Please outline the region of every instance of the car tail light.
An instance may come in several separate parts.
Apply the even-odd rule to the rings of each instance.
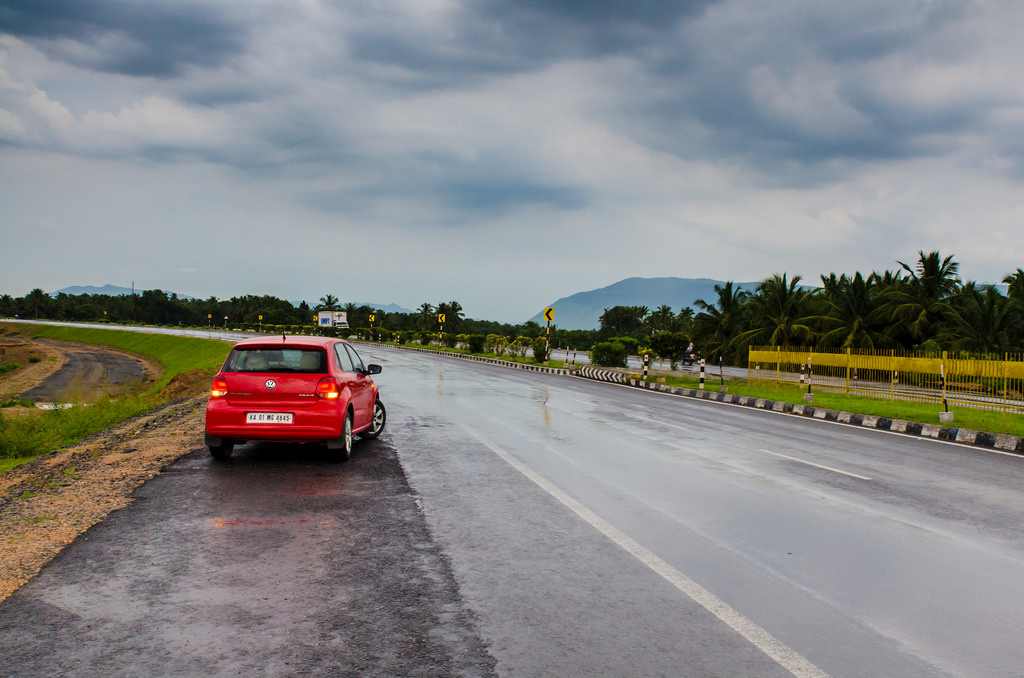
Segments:
[[[214,398],[223,397],[228,394],[228,385],[225,378],[221,376],[218,376],[214,378],[210,396]]]
[[[340,392],[337,381],[331,376],[321,378],[316,388],[316,395],[321,398],[332,399],[338,399]]]

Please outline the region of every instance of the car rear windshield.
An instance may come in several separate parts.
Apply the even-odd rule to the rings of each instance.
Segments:
[[[322,349],[309,348],[247,347],[233,349],[229,356],[224,369],[225,372],[252,373],[327,373],[326,351]]]

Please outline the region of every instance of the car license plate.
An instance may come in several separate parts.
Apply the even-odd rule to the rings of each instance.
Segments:
[[[246,414],[246,424],[291,424],[293,420],[293,413],[268,412],[250,412]]]

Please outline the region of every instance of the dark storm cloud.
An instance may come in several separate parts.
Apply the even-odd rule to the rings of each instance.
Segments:
[[[52,58],[99,71],[126,75],[165,78],[180,74],[187,65],[216,66],[245,48],[248,25],[217,6],[183,1],[92,0],[88,2],[69,2],[58,0],[8,0],[0,9],[0,31],[30,42]],[[247,11],[240,3],[237,12]]]
[[[818,164],[839,159],[870,161],[929,156],[949,152],[961,135],[983,129],[985,115],[999,102],[970,95],[933,102],[901,86],[899,80],[922,68],[951,66],[964,59],[964,44],[935,37],[970,16],[973,10],[964,2],[897,3],[798,3],[758,6],[755,12],[692,26],[680,23],[680,31],[657,35],[658,43],[636,48],[642,78],[623,84],[622,108],[614,113],[616,129],[631,130],[643,144],[689,158],[732,158],[767,171],[771,180],[818,183],[834,178]],[[700,135],[680,133],[687,128],[699,127]]]
[[[398,66],[402,69],[402,82],[411,87],[456,86],[491,76],[534,70],[567,59],[595,59],[641,51],[671,30],[682,20],[698,16],[711,2],[707,0],[684,2],[658,2],[651,0],[620,2],[608,0],[569,2],[507,2],[493,0],[489,2],[467,2],[451,14],[447,33],[442,40],[411,25],[399,26],[389,19],[369,23],[349,36],[351,54],[358,60]]]

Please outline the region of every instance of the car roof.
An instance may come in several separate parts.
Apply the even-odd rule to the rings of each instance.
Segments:
[[[251,338],[243,340],[235,344],[235,347],[257,346],[265,346],[285,348],[290,347],[300,348],[305,347],[325,348],[339,342],[345,341],[337,338],[305,335],[290,335],[286,336],[272,335]]]

